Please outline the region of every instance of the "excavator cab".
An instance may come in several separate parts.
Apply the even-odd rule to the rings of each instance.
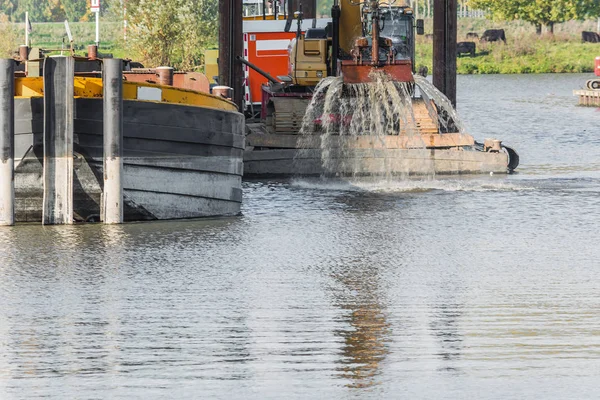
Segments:
[[[388,8],[382,8],[382,20],[381,18],[382,28],[379,35],[391,39],[394,49],[395,55],[395,59],[399,60],[404,59],[410,59],[414,63],[415,43],[413,25],[412,10],[403,8],[392,7]]]
[[[289,49],[290,56],[289,73],[293,84],[303,86],[316,86],[323,78],[328,76],[328,60],[329,44],[330,40],[325,29],[315,28],[307,30],[305,34],[301,34],[291,42]]]

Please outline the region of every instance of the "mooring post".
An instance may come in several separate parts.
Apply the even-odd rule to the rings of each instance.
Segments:
[[[243,112],[244,96],[243,90],[244,76],[243,65],[236,60],[238,56],[243,57],[244,53],[243,14],[242,2],[235,0],[224,0],[219,2],[219,56],[218,60],[219,70],[219,85],[228,86],[233,88],[233,100]]]
[[[443,93],[447,96],[454,106],[456,106],[456,53],[457,31],[457,5],[456,0],[434,0],[434,31],[433,46],[434,50],[433,55],[433,84]]]
[[[118,224],[123,223],[123,187],[122,180],[123,164],[122,160],[123,148],[123,80],[122,75],[123,67],[121,59],[104,59],[103,64],[103,141],[104,155],[103,159],[104,181],[102,220],[105,224]]]
[[[15,199],[14,182],[14,75],[15,63],[13,59],[0,59],[0,226],[7,226],[14,225],[14,203]]]
[[[44,148],[43,177],[44,184],[43,199],[43,224],[73,224],[73,136],[74,114],[74,57],[54,56],[45,59],[43,72],[44,82],[44,133],[43,144]]]

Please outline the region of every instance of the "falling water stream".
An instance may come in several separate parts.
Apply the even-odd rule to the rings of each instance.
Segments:
[[[464,133],[463,125],[449,100],[423,77],[415,76],[415,82],[403,82],[393,81],[385,72],[373,70],[370,75],[371,82],[356,84],[345,84],[342,77],[331,77],[323,79],[316,88],[303,120],[299,147],[311,152],[315,147],[315,134],[321,139],[318,144],[324,176],[337,176],[342,175],[354,177],[365,175],[372,175],[390,177],[398,172],[398,159],[402,157],[401,149],[409,148],[422,151],[426,148],[422,137],[427,127],[435,132],[455,132]],[[420,108],[424,108],[426,113],[417,114]],[[415,97],[416,89],[421,97]]]

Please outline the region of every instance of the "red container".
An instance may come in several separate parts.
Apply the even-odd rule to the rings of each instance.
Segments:
[[[595,58],[595,72],[596,76],[600,76],[600,56]]]

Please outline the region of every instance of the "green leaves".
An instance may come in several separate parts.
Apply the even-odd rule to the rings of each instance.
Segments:
[[[218,0],[173,0],[162,2],[151,0],[137,0],[128,2],[129,28],[128,36],[133,50],[140,54],[145,65],[153,67],[164,65],[174,66],[181,69],[191,69],[201,64],[201,56],[205,48],[216,44],[218,32]]]

